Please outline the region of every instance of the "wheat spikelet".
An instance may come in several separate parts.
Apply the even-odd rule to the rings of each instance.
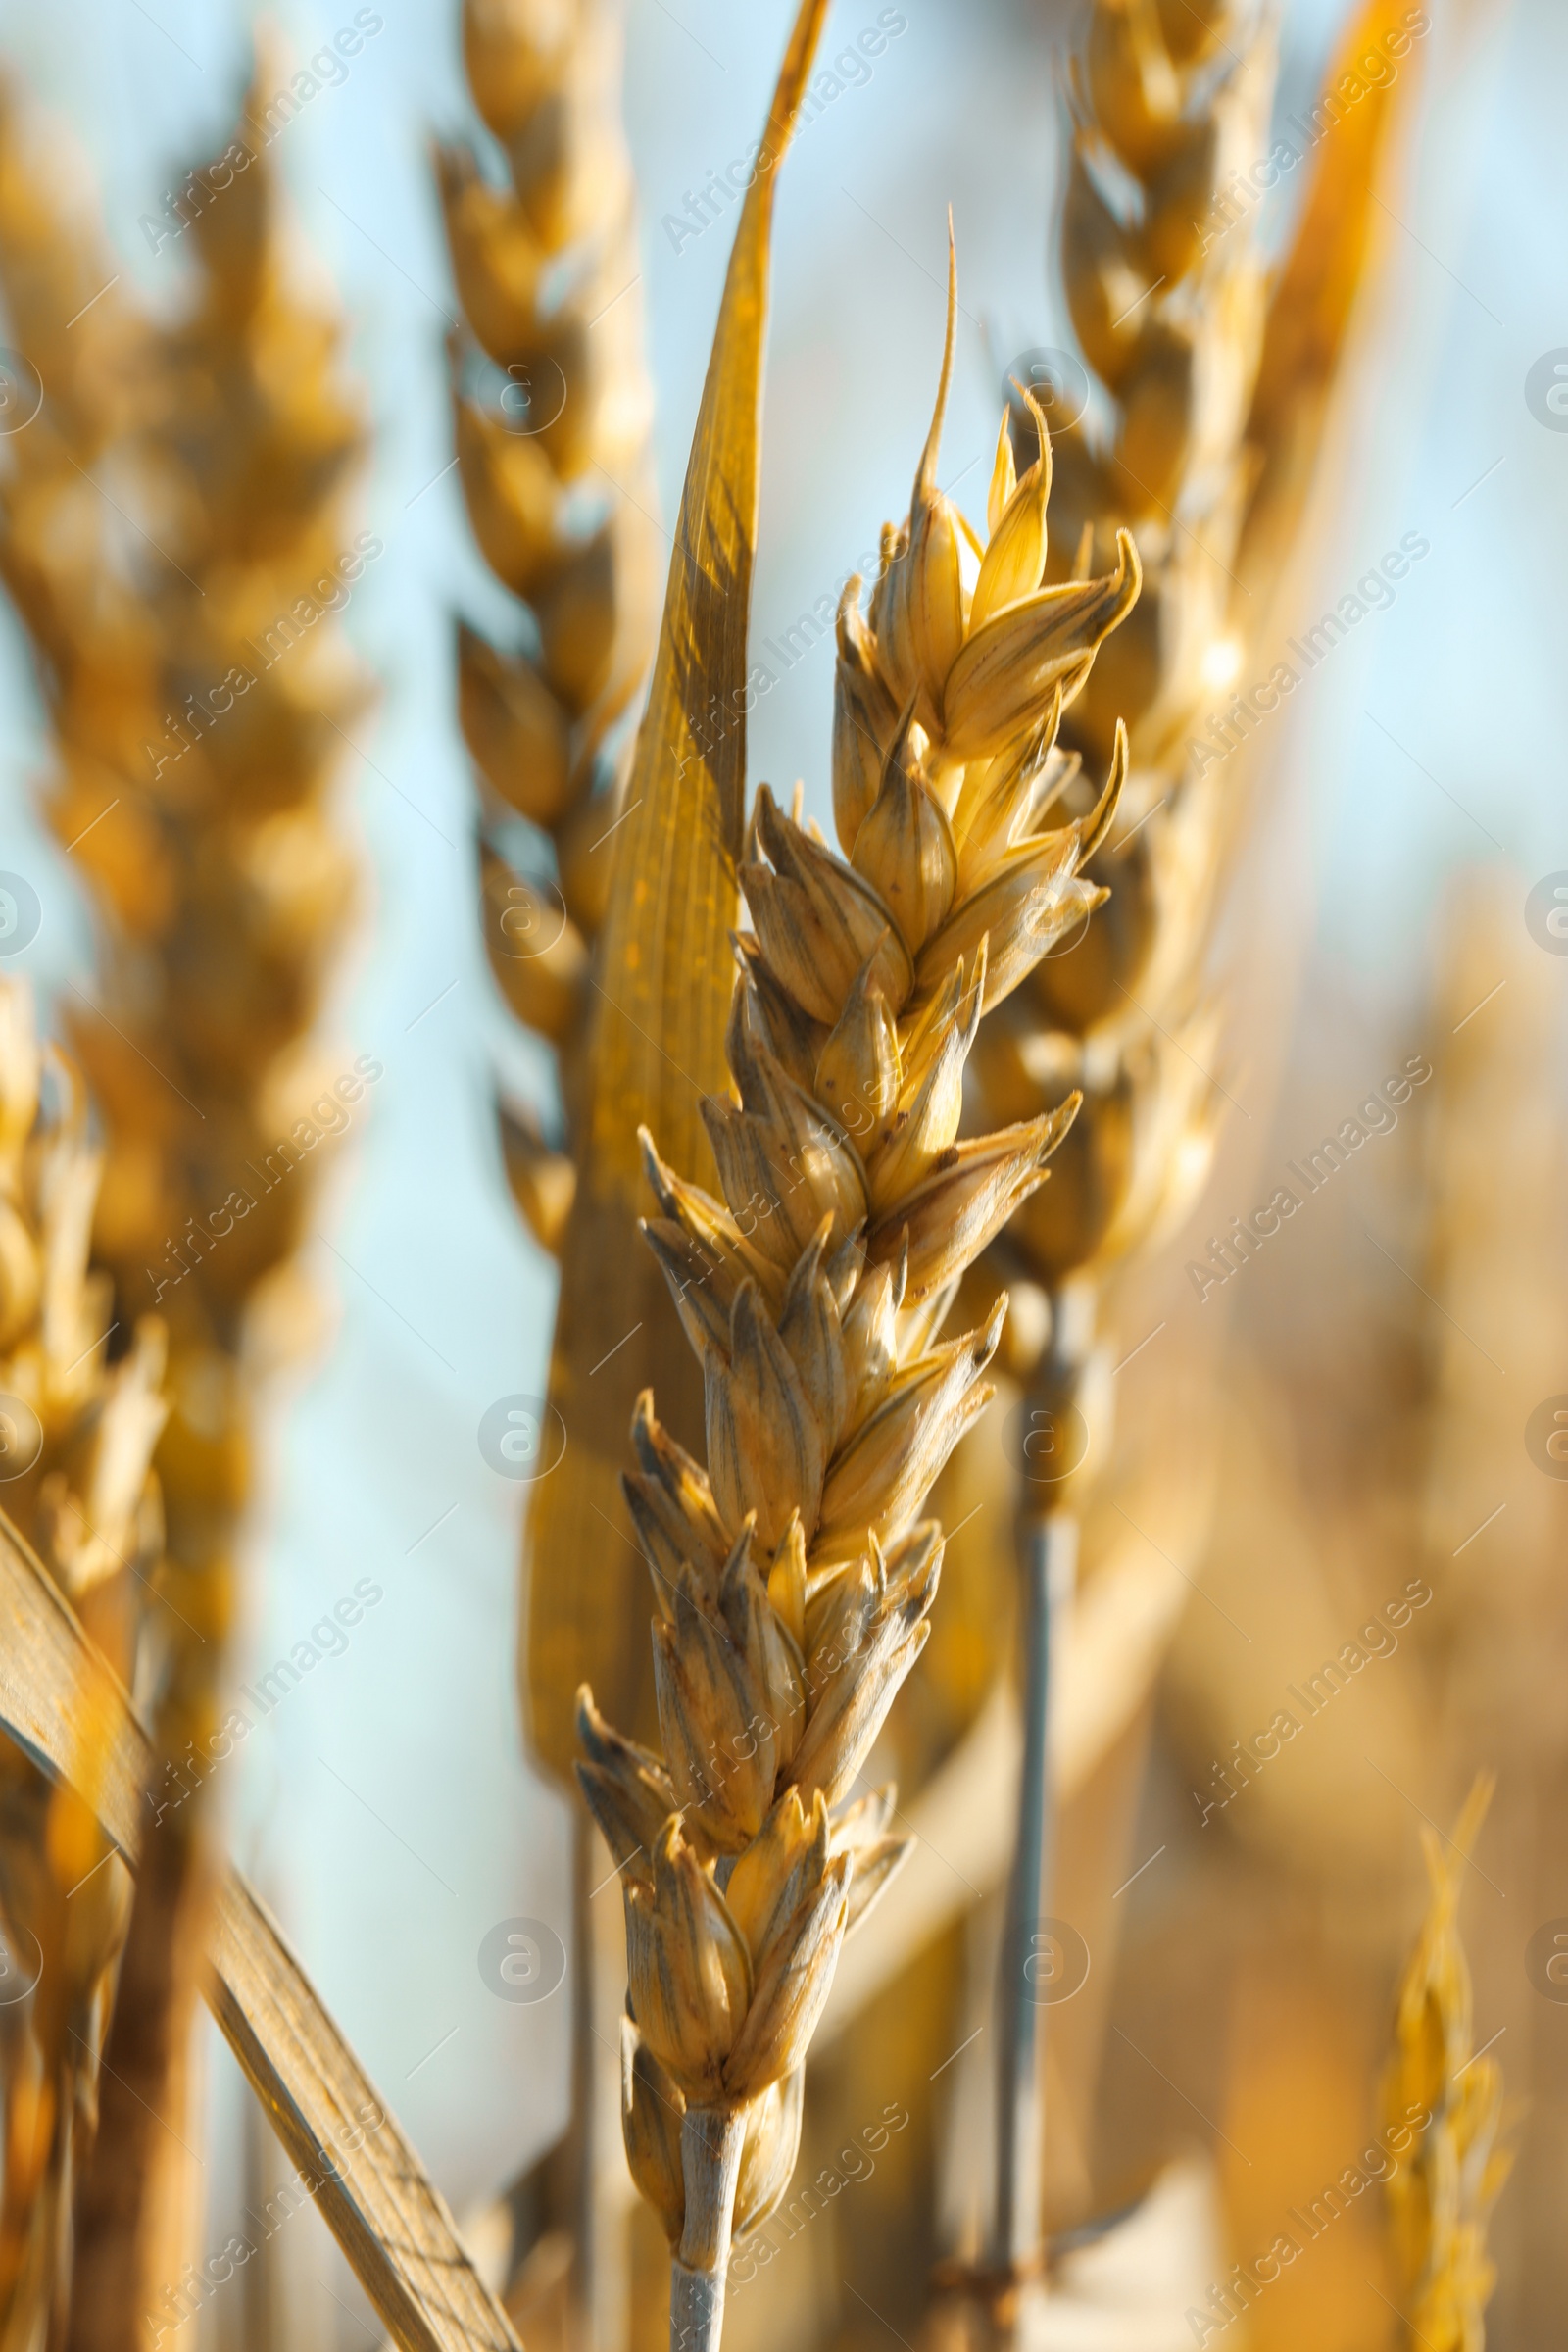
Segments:
[[[885,562],[865,614],[854,581],[841,608],[832,791],[845,862],[760,791],[741,875],[754,929],[743,938],[726,1052],[738,1098],[704,1105],[724,1200],[686,1183],[645,1145],[660,1213],[646,1228],[705,1375],[708,1468],[681,1451],[641,1399],[627,1497],[655,1582],[654,1660],[662,1758],[615,1735],[582,1693],[583,1789],[623,1872],[630,1984],[623,2115],[631,2170],[677,2246],[671,2342],[716,2342],[730,2234],[759,2225],[787,2187],[799,2128],[799,2072],[846,1930],[901,1859],[888,1791],[846,1802],[886,1709],[923,1642],[942,1554],[941,1528],[916,1518],[928,1488],[990,1394],[983,1381],[1004,1309],[955,1343],[935,1340],[960,1272],[1044,1173],[1076,1105],[993,1136],[956,1142],[963,1066],[981,1018],[1101,898],[1079,873],[1111,820],[1126,764],[1122,738],[1094,811],[1054,830],[1037,829],[1062,782],[1055,727],[1139,591],[1137,553],[1124,538],[1110,575],[1043,589],[1050,455],[1015,482],[1004,433],[984,547],[936,485],[936,457],[952,361],[955,272],[940,393],[904,530],[884,533]]]
[[[552,1148],[528,1113],[502,1108],[509,1179],[536,1239],[554,1250],[570,1210],[591,946],[603,918],[619,784],[605,740],[643,680],[658,624],[658,547],[651,447],[652,397],[644,367],[634,187],[618,115],[622,14],[615,0],[465,0],[464,30],[467,76],[484,122],[506,149],[512,186],[492,189],[466,146],[436,151],[453,271],[470,335],[450,341],[459,471],[474,534],[489,566],[526,609],[522,641],[504,652],[464,623],[458,633],[460,718],[490,806],[491,834],[509,814],[526,818],[552,871],[519,874],[492,839],[481,844],[486,944],[497,978],[516,1016],[558,1049],[566,1147]]]
[[[1456,1924],[1463,1868],[1478,1836],[1494,1789],[1491,1777],[1479,1777],[1446,1842],[1425,1827],[1421,1838],[1433,1894],[1430,1909],[1401,1980],[1396,2006],[1396,2046],[1383,2090],[1391,2145],[1414,2128],[1414,2143],[1389,2183],[1392,2251],[1405,2306],[1408,2346],[1426,2345],[1434,2352],[1484,2352],[1484,2311],[1495,2277],[1485,2248],[1487,2216],[1509,2172],[1511,2157],[1494,2145],[1501,2114],[1501,2070],[1495,2058],[1473,2052],[1470,1975]]]
[[[172,1618],[154,1702],[160,1762],[207,1752],[232,1598],[232,1537],[249,1487],[247,1324],[265,1298],[273,1342],[289,1336],[287,1262],[311,1204],[303,1152],[319,1139],[308,1112],[325,1075],[305,1043],[352,900],[352,866],[326,811],[327,791],[365,690],[329,613],[379,543],[346,544],[344,498],[364,428],[336,382],[338,328],[293,281],[273,169],[241,135],[188,200],[196,284],[183,319],[162,332],[130,322],[139,365],[131,392],[94,414],[92,371],[79,367],[7,451],[6,583],[33,639],[57,755],[46,813],[85,875],[100,913],[102,1015],[84,1008],[73,1027],[107,1132],[93,1239],[122,1322],[156,1302],[169,1323],[172,1412],[161,1446]],[[200,1796],[177,1782],[139,1877],[110,2051],[97,2158],[80,2208],[74,2343],[100,2343],[132,2306],[143,2215],[158,2196],[156,2110],[179,2102],[201,1884]],[[35,197],[14,204],[0,261],[19,342],[61,325],[47,295],[52,221]],[[69,288],[82,277],[79,231],[58,223]]]
[[[85,1097],[78,1074],[59,1052],[39,1048],[26,985],[0,980],[0,1441],[8,1510],[126,1681],[134,1666],[143,1596],[163,1544],[158,1490],[148,1464],[163,1422],[164,1331],[157,1317],[140,1318],[130,1348],[110,1368],[104,1346],[111,1317],[109,1277],[87,1266],[100,1157],[87,1141]],[[38,2343],[57,2314],[69,2246],[70,2194],[96,2118],[96,2069],[129,1900],[129,1882],[79,1798],[52,1785],[8,1738],[0,1740],[0,1925],[5,1944],[5,1981],[0,1984],[0,2068],[5,2082],[5,2126],[0,2177],[0,2346]]]

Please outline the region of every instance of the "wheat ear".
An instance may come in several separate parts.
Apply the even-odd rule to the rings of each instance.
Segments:
[[[1099,0],[1079,71],[1061,257],[1072,320],[1085,354],[1111,400],[1111,431],[1099,445],[1081,419],[1054,433],[1059,564],[1066,573],[1126,527],[1137,541],[1147,583],[1138,611],[1064,723],[1063,739],[1092,759],[1103,755],[1118,717],[1128,724],[1132,757],[1122,841],[1103,850],[1096,871],[1116,882],[1114,908],[1079,951],[1039,967],[983,1047],[977,1072],[1000,1101],[1084,1087],[1086,1104],[1051,1205],[1012,1227],[1017,1268],[1053,1292],[1070,1278],[1122,1257],[1186,1205],[1207,1163],[1200,1145],[1213,1094],[1201,1071],[1208,1022],[1192,998],[1228,833],[1220,789],[1184,776],[1195,710],[1211,692],[1215,650],[1234,652],[1230,561],[1246,510],[1245,431],[1262,339],[1265,279],[1254,224],[1245,220],[1221,234],[1203,226],[1230,172],[1258,152],[1273,87],[1273,37],[1252,7],[1122,6]],[[1020,438],[1032,444],[1032,424],[1020,410]]]
[[[960,1273],[1045,1171],[1076,1105],[997,1134],[957,1143],[963,1065],[981,1018],[1101,898],[1079,873],[1111,819],[1125,767],[1121,741],[1094,812],[1052,830],[1036,829],[1061,779],[1054,742],[1060,711],[1138,595],[1138,558],[1126,539],[1109,577],[1042,589],[1050,456],[1017,481],[1000,457],[984,547],[936,484],[937,454],[953,356],[956,268],[940,388],[905,528],[884,533],[886,560],[865,615],[854,581],[841,608],[833,755],[834,816],[847,862],[759,791],[742,880],[751,916],[725,1049],[738,1098],[704,1105],[724,1200],[691,1187],[645,1146],[661,1213],[646,1227],[704,1372],[708,1468],[682,1453],[641,1398],[627,1497],[655,1582],[654,1660],[662,1758],[615,1735],[582,1692],[583,1789],[623,1872],[630,1985],[623,2084],[627,2156],[675,2247],[671,2344],[717,2344],[730,2237],[760,2225],[787,2188],[800,2128],[800,2071],[845,1932],[901,1858],[889,1790],[848,1801],[878,1726],[922,1643],[942,1557],[941,1528],[916,1516],[932,1480],[990,1394],[983,1380],[1004,1314],[944,1346],[935,1338]]]
[[[325,805],[364,688],[330,613],[374,545],[346,546],[344,498],[364,428],[336,383],[338,325],[306,302],[292,281],[272,165],[241,127],[229,151],[191,184],[184,202],[196,264],[195,297],[181,324],[137,332],[135,394],[95,410],[85,369],[47,383],[38,423],[9,443],[5,574],[34,644],[57,753],[46,811],[97,901],[106,1017],[84,1009],[74,1030],[107,1132],[93,1241],[123,1321],[156,1302],[169,1323],[172,1410],[158,1455],[168,1516],[169,1637],[154,1704],[160,1765],[198,1759],[195,1789],[163,1806],[138,1879],[107,2058],[97,2148],[79,2205],[71,2343],[79,2352],[109,2340],[137,2300],[137,2268],[151,2262],[148,2216],[172,2205],[157,2116],[180,2101],[202,1884],[201,1794],[233,1591],[232,1544],[250,1481],[246,1323],[267,1286],[274,1343],[291,1300],[282,1275],[311,1203],[300,1127],[329,1071],[311,1066],[306,1039],[353,896],[351,864]],[[60,328],[37,259],[53,224],[35,211],[0,258],[20,341]],[[116,507],[142,516],[146,536],[123,533]]]
[[[156,1316],[139,1319],[130,1348],[111,1367],[104,1345],[111,1320],[109,1277],[87,1266],[100,1160],[87,1139],[85,1090],[67,1057],[38,1044],[27,986],[0,980],[0,1458],[9,1512],[125,1682],[132,1680],[144,1592],[163,1546],[158,1492],[149,1463],[163,1421],[164,1329]],[[129,1881],[79,1796],[53,1785],[10,1739],[0,1739],[0,1925],[5,1946],[0,2060],[7,2092],[0,2181],[0,2343],[40,2343],[63,2317],[58,2288],[69,2265],[71,2195],[95,2125],[97,2067],[129,1902]]]
[[[1511,2155],[1495,2145],[1502,2101],[1501,2070],[1495,2058],[1473,2052],[1471,1980],[1456,1922],[1462,1875],[1490,1804],[1494,1783],[1486,1774],[1477,1779],[1448,1840],[1424,1828],[1421,1837],[1432,1892],[1428,1914],[1400,1982],[1396,2006],[1396,2048],[1386,2076],[1383,2101],[1389,2145],[1403,2154],[1388,2183],[1392,2251],[1402,2297],[1410,2352],[1484,2352],[1484,2310],[1495,2278],[1486,2250],[1487,2216],[1510,2170]]]
[[[468,147],[439,147],[436,160],[454,277],[469,333],[450,341],[459,471],[474,535],[489,566],[524,607],[517,644],[504,652],[465,623],[458,627],[459,717],[490,807],[481,856],[485,938],[493,970],[515,1015],[556,1048],[561,1066],[565,1148],[550,1145],[529,1113],[504,1104],[502,1130],[511,1187],[537,1240],[554,1251],[571,1205],[590,951],[604,914],[620,780],[605,741],[644,678],[657,632],[660,545],[651,448],[652,394],[645,368],[634,184],[618,116],[623,24],[617,0],[575,0],[560,9],[529,0],[464,0],[464,54],[476,107],[507,154],[511,187],[488,186]],[[509,815],[535,827],[535,854],[520,874],[494,838]]]

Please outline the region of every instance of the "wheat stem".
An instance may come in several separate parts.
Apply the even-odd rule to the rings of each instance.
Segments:
[[[680,2145],[685,2196],[685,2219],[680,2244],[672,2264],[670,2352],[715,2352],[722,2334],[725,2283],[746,2124],[743,2111],[689,2108],[682,2120]]]
[[[1051,1979],[1041,1925],[1050,1901],[1055,1824],[1048,1740],[1076,1574],[1078,1526],[1074,1515],[1064,1512],[1022,1523],[1018,1531],[1022,1570],[1022,1665],[1024,1733],[1015,1854],[1009,1878],[999,1964],[996,2007],[998,2024],[997,2196],[990,2263],[993,2272],[1022,2279],[1037,2270],[1043,2253],[1042,2178],[1044,2149],[1043,1987]]]

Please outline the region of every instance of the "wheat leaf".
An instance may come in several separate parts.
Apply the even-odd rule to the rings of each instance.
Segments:
[[[1246,584],[1273,576],[1296,530],[1310,486],[1327,399],[1335,381],[1355,299],[1364,278],[1379,210],[1376,193],[1384,155],[1416,82],[1414,55],[1393,78],[1367,89],[1323,138],[1292,245],[1273,289],[1246,438],[1260,468],[1248,509],[1236,569]],[[1405,21],[1395,0],[1364,0],[1328,64],[1319,107],[1332,102],[1343,78]]]
[[[633,1403],[642,1388],[657,1384],[662,1411],[684,1441],[701,1440],[701,1388],[660,1272],[634,1232],[645,1201],[636,1131],[646,1123],[680,1169],[712,1170],[699,1103],[727,1085],[721,1044],[732,992],[731,930],[736,920],[745,790],[746,641],[759,506],[760,408],[774,180],[803,93],[827,0],[803,0],[778,79],[762,148],[739,220],[686,478],[655,666],[626,799],[596,972],[578,1187],[563,1247],[563,1274],[550,1389],[566,1435],[565,1453],[534,1498],[523,1674],[533,1744],[541,1762],[564,1776],[574,1754],[573,1692],[587,1679],[619,1722],[647,1721],[647,1609],[628,1603],[643,1579],[617,1490]]]
[[[298,2173],[308,2185],[365,2290],[403,2352],[517,2352],[517,2338],[465,2253],[443,2200],[260,1901],[238,1873],[228,1871],[219,1888],[210,1929],[208,1996],[211,2007]],[[0,1725],[52,1778],[70,1784],[93,1808],[102,1829],[133,1869],[141,1843],[143,1797],[152,1764],[151,1746],[125,1692],[34,1555],[0,1514]]]

